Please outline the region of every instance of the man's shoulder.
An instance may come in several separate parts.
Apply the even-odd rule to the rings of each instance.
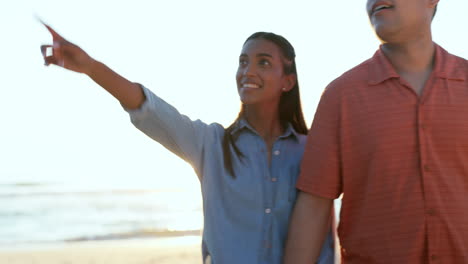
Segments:
[[[452,55],[456,57],[458,62],[459,62],[459,67],[461,67],[462,69],[466,69],[465,70],[468,75],[468,60],[464,58],[459,56],[454,55]]]
[[[463,67],[468,67],[468,61],[467,59],[460,56],[452,53],[449,51],[443,49],[443,47],[441,47],[444,52],[445,52],[446,56],[451,57],[452,57],[454,61],[459,65],[456,66]]]
[[[465,74],[465,80],[468,80],[468,60],[464,58],[460,57],[457,58],[460,60],[458,60],[460,63],[460,67],[463,73],[464,72]]]
[[[453,54],[445,50],[441,47],[438,48],[442,50],[442,51],[446,58],[447,64],[443,65],[447,67],[445,71],[454,73],[455,74],[459,76],[461,76],[458,74],[464,75],[466,80],[468,77],[468,60],[460,56],[456,55]]]

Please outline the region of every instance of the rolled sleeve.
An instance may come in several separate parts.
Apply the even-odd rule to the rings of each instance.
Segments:
[[[209,126],[200,120],[192,121],[186,116],[179,113],[177,109],[163,100],[145,87],[141,86],[146,97],[145,101],[139,109],[130,110],[124,109],[129,113],[131,121],[136,127],[148,136],[159,143],[178,156],[190,163],[198,174],[201,163],[202,158],[204,141]]]

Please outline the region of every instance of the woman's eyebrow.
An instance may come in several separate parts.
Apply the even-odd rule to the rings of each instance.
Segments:
[[[271,54],[265,53],[260,53],[255,56],[260,57],[268,57],[272,58],[273,56]]]
[[[260,53],[256,54],[256,57],[268,57],[273,58],[273,56],[271,54],[267,53]],[[248,57],[248,55],[244,53],[243,53],[238,56],[240,57]]]

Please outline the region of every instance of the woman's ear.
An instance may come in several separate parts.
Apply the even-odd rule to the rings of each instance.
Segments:
[[[285,83],[283,85],[283,92],[287,92],[291,90],[294,86],[296,83],[297,79],[296,74],[292,73],[285,76]]]

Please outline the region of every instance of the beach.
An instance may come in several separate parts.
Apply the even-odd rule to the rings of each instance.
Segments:
[[[186,237],[179,237],[148,239],[134,239],[112,240],[61,243],[32,245],[25,245],[18,247],[4,247],[0,248],[0,263],[5,264],[99,264],[103,263],[120,264],[177,264],[181,263],[188,264],[195,264],[202,263],[201,258],[201,236],[188,236]]]

